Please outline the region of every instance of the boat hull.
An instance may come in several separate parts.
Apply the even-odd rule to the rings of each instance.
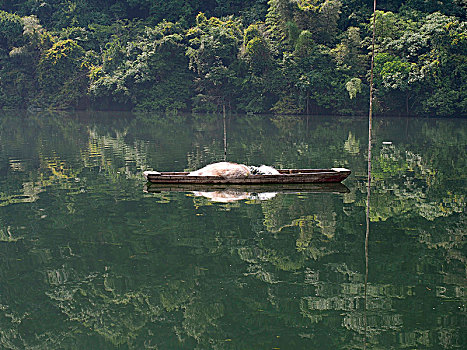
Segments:
[[[337,183],[342,181],[350,175],[351,170],[343,168],[333,168],[331,169],[281,169],[279,175],[252,175],[245,177],[226,178],[218,176],[189,176],[187,172],[167,172],[145,171],[144,175],[147,181],[152,183],[161,184],[240,184],[244,185],[257,184],[294,184],[317,183]]]

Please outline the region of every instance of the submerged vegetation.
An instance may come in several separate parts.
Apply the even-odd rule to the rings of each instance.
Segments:
[[[0,108],[109,109],[212,112],[225,106],[233,112],[299,114],[325,113],[355,114],[367,110],[370,31],[372,3],[352,0],[272,0],[226,1],[172,0],[168,1],[126,0],[101,1],[97,0],[49,0],[40,2],[23,0],[19,1],[3,1],[0,5]],[[378,113],[419,114],[445,116],[467,115],[467,31],[466,12],[461,0],[432,1],[428,0],[379,1],[376,15],[377,39],[375,63],[375,103]]]

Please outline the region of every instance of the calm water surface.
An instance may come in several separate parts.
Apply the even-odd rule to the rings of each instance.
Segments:
[[[365,263],[366,150],[367,126],[366,118],[229,117],[227,121],[227,159],[254,165],[266,164],[281,168],[348,166],[353,172],[341,188],[315,187],[292,192],[281,189],[223,194],[145,189],[141,173],[145,170],[192,170],[223,158],[223,122],[218,116],[171,117],[89,113],[74,115],[0,112],[0,349],[466,349],[466,265],[467,121],[434,119],[375,119],[368,267]]]

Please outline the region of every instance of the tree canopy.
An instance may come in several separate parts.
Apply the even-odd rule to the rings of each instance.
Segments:
[[[156,110],[167,112],[186,111],[217,111],[224,107],[239,113],[320,113],[357,114],[367,110],[368,91],[369,51],[372,12],[371,3],[349,0],[211,0],[207,1],[191,0],[152,1],[144,0],[52,0],[37,2],[25,1],[3,1],[0,5],[0,108],[119,109]],[[450,0],[442,2],[414,0],[398,1],[379,1],[376,16],[377,42],[375,62],[376,112],[391,114],[453,116],[466,115],[467,37],[466,10],[458,0]]]

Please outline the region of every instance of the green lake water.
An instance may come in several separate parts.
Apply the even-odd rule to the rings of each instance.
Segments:
[[[127,115],[112,113],[51,114],[43,113],[0,112],[0,349],[454,349],[467,347],[467,251],[466,247],[467,143],[467,119],[375,118],[369,242],[365,251],[367,159],[367,118],[228,116],[227,121],[227,160],[253,165],[267,164],[280,168],[314,168],[347,167],[353,172],[341,187],[316,187],[288,190],[272,188],[223,194],[204,191],[170,191],[145,187],[142,170],[177,171],[192,170],[224,158],[223,123],[221,116],[187,116]]]

